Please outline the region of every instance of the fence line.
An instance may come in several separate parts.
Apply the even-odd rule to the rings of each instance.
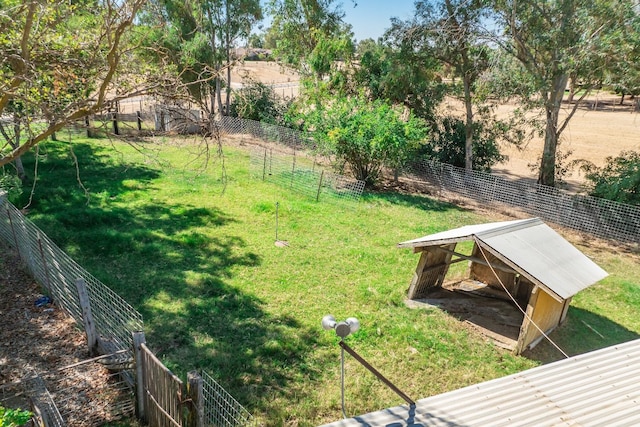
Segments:
[[[476,171],[466,171],[465,169],[432,161],[422,161],[412,166],[408,174],[410,178],[436,186],[440,192],[458,195],[473,200],[486,206],[508,206],[527,214],[537,216],[549,222],[604,239],[631,244],[640,243],[640,208],[604,199],[581,195],[572,195],[555,188],[541,185],[512,181],[487,173]]]
[[[437,187],[444,194],[455,194],[485,204],[496,206],[507,206],[556,224],[601,238],[614,241],[633,244],[640,242],[640,207],[588,196],[569,194],[552,187],[513,181],[478,171],[468,172],[461,168],[424,159],[409,168],[405,176]],[[222,116],[214,123],[221,134],[237,134],[246,135],[263,141],[276,143],[295,149],[315,149],[316,145],[310,136],[298,130],[251,120]]]
[[[365,182],[326,171],[314,162],[312,167],[307,166],[299,160],[295,150],[291,155],[280,153],[265,147],[253,147],[250,151],[250,163],[249,172],[253,178],[271,182],[308,196],[318,201],[322,198],[332,198],[345,199],[357,201],[361,196],[365,186]]]
[[[478,171],[468,171],[464,169],[430,160],[421,160],[410,166],[404,173],[404,177],[436,187],[441,194],[461,196],[487,206],[510,208],[574,230],[612,241],[628,244],[638,244],[640,240],[640,207],[588,196],[570,194],[556,188],[506,179],[491,174]],[[280,126],[231,117],[222,117],[217,123],[222,134],[244,134],[263,141],[276,143],[295,149],[316,149],[313,140],[302,132]],[[259,159],[252,159],[252,167],[258,167]]]
[[[34,279],[49,292],[58,305],[81,326],[83,325],[83,310],[77,285],[78,280],[84,281],[88,293],[93,321],[98,340],[99,350],[104,354],[122,353],[113,362],[116,366],[129,365],[134,358],[133,336],[143,331],[142,315],[105,285],[86,271],[56,245],[43,232],[8,201],[7,194],[0,189],[0,238],[16,250],[20,258]],[[135,361],[141,365],[153,366],[153,360],[157,369],[144,378],[148,393],[146,398],[148,402],[153,399],[161,409],[151,414],[149,421],[151,426],[182,425],[182,381],[167,381],[160,373],[170,372],[144,345],[146,362]],[[248,425],[252,417],[235,399],[207,375],[206,386],[202,399],[208,414],[231,414],[232,423],[214,425],[237,426]],[[138,384],[143,380],[141,375],[133,375],[128,367],[117,367],[124,380],[113,385],[112,390],[124,394],[127,401],[114,402],[113,411],[128,415],[132,408],[132,393],[128,395],[122,387],[130,387],[135,380]],[[45,414],[55,426],[63,427],[65,423],[43,382],[41,381],[31,388]],[[167,422],[167,418],[158,416],[168,405],[173,422]],[[149,403],[145,407],[154,406]]]

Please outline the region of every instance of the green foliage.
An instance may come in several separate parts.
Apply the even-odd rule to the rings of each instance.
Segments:
[[[343,22],[344,13],[337,2],[333,0],[271,0],[267,2],[269,11],[273,17],[272,25],[266,36],[269,45],[273,46],[273,54],[282,62],[297,69],[304,74],[309,72],[307,58],[314,51],[320,40],[329,40],[342,34],[350,32]]]
[[[22,426],[29,422],[33,414],[29,411],[18,409],[11,409],[0,406],[0,427],[15,427]]]
[[[640,153],[633,151],[626,151],[615,157],[607,157],[605,166],[600,168],[590,164],[583,164],[582,167],[586,174],[585,176],[592,186],[590,192],[592,196],[599,197],[627,204],[640,205]]]
[[[0,170],[0,190],[3,190],[7,192],[10,200],[13,200],[21,195],[23,191],[23,184],[20,178],[16,174],[8,172],[4,166]]]
[[[409,37],[405,37],[407,28],[401,23],[396,21],[393,27],[385,33],[385,43],[377,43],[370,41],[361,44],[358,48],[360,64],[351,75],[351,94],[363,92],[370,100],[380,99],[395,105],[401,105],[410,109],[417,116],[429,121],[433,120],[437,106],[443,100],[446,93],[446,86],[442,81],[440,74],[440,64],[430,51],[421,49],[415,39]]]
[[[235,92],[233,100],[230,106],[230,115],[236,117],[254,120],[274,124],[282,124],[288,107],[288,102],[284,99],[278,96],[271,87],[254,79],[249,78],[245,80],[243,88]]]
[[[465,146],[466,138],[464,121],[454,117],[444,117],[436,121],[431,131],[431,140],[421,148],[420,154],[438,161],[460,167],[465,167]],[[496,131],[481,121],[475,121],[473,125],[474,142],[473,147],[473,169],[482,171],[490,172],[492,166],[506,159],[500,152],[496,140]]]
[[[312,130],[316,139],[338,158],[339,162],[346,164],[355,177],[366,182],[369,186],[375,184],[380,179],[383,166],[397,169],[402,167],[425,139],[428,131],[424,121],[411,115],[404,121],[399,110],[379,100],[371,102],[361,98],[352,97],[334,100],[330,105],[309,115],[306,124],[308,130]]]

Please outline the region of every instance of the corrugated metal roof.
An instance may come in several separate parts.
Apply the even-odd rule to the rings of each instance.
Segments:
[[[462,227],[400,243],[397,247],[419,247],[434,246],[474,239],[479,240],[483,246],[497,254],[509,265],[525,274],[535,283],[541,284],[562,299],[566,299],[609,275],[605,271],[538,218],[531,219],[481,224]]]
[[[412,417],[407,405],[400,406],[324,425],[325,427],[428,426],[482,426],[633,426],[640,425],[640,339],[595,351],[538,367],[512,375],[419,400]]]

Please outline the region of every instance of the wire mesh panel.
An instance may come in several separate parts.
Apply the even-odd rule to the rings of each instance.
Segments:
[[[318,167],[314,161],[311,167],[305,161],[309,160],[297,155],[295,151],[291,154],[287,154],[265,147],[253,147],[250,153],[250,175],[255,178],[274,183],[278,185],[317,200],[334,198],[358,201],[364,190],[365,182],[329,172]]]
[[[80,279],[84,280],[87,287],[96,330],[100,338],[100,343],[105,353],[112,353],[119,350],[130,350],[132,333],[143,330],[142,315],[109,288],[89,273],[58,247],[40,230],[4,197],[0,194],[0,236],[12,246],[16,247],[20,257],[38,283],[47,289],[60,306],[81,325],[82,323],[82,308],[80,307],[76,282]]]
[[[63,427],[67,425],[64,420],[45,385],[44,381],[40,376],[36,376],[28,381],[29,394],[38,417],[42,419],[45,425],[49,427]]]
[[[257,424],[254,418],[249,412],[209,375],[204,370],[201,374],[203,381],[204,408],[205,425],[220,427],[235,427],[256,426]]]

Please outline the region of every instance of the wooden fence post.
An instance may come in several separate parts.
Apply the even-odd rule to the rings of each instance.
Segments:
[[[204,420],[204,407],[203,384],[203,380],[197,371],[192,371],[187,374],[188,383],[187,384],[187,396],[192,401],[192,405],[189,411],[187,421],[187,427],[202,427],[205,425]]]
[[[41,238],[40,233],[38,230],[37,236],[37,240],[40,254],[44,269],[45,275],[46,286],[49,291],[50,293],[51,291],[51,284],[49,272],[46,257],[45,257]]]
[[[21,253],[20,248],[15,229],[15,226],[12,218],[11,211],[9,207],[7,207],[7,214],[12,232],[16,249],[18,256],[21,261],[25,262]]]
[[[134,355],[136,374],[136,406],[138,419],[145,421],[147,416],[145,404],[146,400],[145,395],[144,372],[142,353],[141,345],[146,343],[145,337],[143,332],[134,332],[133,335]]]
[[[95,328],[95,324],[92,315],[89,296],[86,287],[86,283],[83,278],[79,278],[75,281],[79,296],[79,301],[82,311],[83,323],[87,338],[87,342],[90,356],[94,356],[97,354],[98,342],[97,334]]]
[[[86,118],[85,119],[86,135],[88,138],[92,138],[91,125],[90,121],[90,117],[88,115],[84,117]]]
[[[324,170],[322,170],[321,175],[319,181],[318,189],[317,192],[316,201],[319,201],[319,198],[322,186],[324,174]]]
[[[141,131],[142,129],[142,120],[141,113],[140,111],[136,111],[137,127],[138,131]]]
[[[112,113],[112,117],[113,133],[116,135],[120,135],[119,131],[118,122],[118,115],[117,111]]]

